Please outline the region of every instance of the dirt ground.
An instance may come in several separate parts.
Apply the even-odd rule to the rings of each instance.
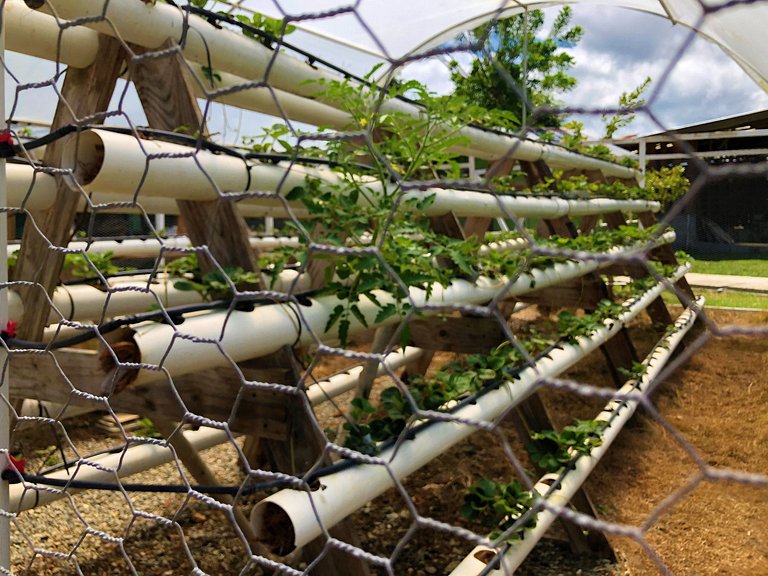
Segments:
[[[617,556],[616,562],[571,553],[558,524],[517,573],[527,576],[570,575],[642,575],[668,572],[684,576],[768,574],[768,485],[764,482],[768,471],[768,337],[751,335],[737,335],[712,339],[659,389],[655,397],[661,420],[640,413],[630,422],[586,484],[586,490],[610,532],[608,536]],[[74,496],[76,508],[86,523],[115,536],[127,536],[124,550],[86,533],[77,545],[83,522],[68,504],[56,504],[21,515],[18,522],[31,537],[31,545],[14,532],[14,558],[19,574],[76,574],[74,563],[60,558],[36,556],[29,571],[20,569],[32,558],[31,546],[46,547],[66,555],[75,548],[82,574],[132,574],[127,556],[139,575],[168,575],[189,573],[195,563],[208,574],[259,574],[258,570],[248,570],[245,548],[221,514],[199,501],[186,499],[183,495],[131,495],[132,507],[176,519],[184,532],[135,516],[119,495]],[[509,481],[516,474],[504,446],[511,448],[523,467],[530,467],[511,423],[505,422],[493,433],[479,432],[447,454],[415,473],[403,486],[420,515],[482,533],[483,528],[466,522],[457,515],[466,487],[482,478]],[[393,561],[396,575],[446,574],[451,571],[473,546],[454,533],[417,527],[400,493],[391,490],[351,516],[364,550]],[[570,423],[572,418],[593,418],[605,402],[546,389],[542,396],[557,426]],[[601,386],[612,386],[603,356],[597,352],[564,376],[578,381]],[[717,325],[768,326],[768,313],[732,313],[712,310],[707,314]],[[239,477],[232,448],[204,454],[225,481],[236,482]],[[648,324],[632,326],[632,340],[643,357],[657,339]],[[169,480],[171,465],[132,480],[138,482]],[[640,541],[615,534],[625,527],[644,527]],[[330,411],[322,415],[331,428],[341,422]],[[730,472],[764,475],[751,484],[746,476],[731,477]],[[88,437],[87,422],[81,434]]]

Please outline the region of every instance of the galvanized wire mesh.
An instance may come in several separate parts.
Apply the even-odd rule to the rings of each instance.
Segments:
[[[763,495],[768,478],[761,462],[745,461],[735,468],[712,461],[654,403],[651,394],[713,338],[762,337],[766,322],[723,326],[705,310],[682,352],[668,360],[660,346],[641,388],[622,392],[590,362],[591,373],[563,372],[573,348],[565,340],[541,350],[529,348],[533,325],[554,331],[548,307],[561,307],[556,291],[538,303],[538,317],[514,315],[507,302],[591,274],[595,283],[617,266],[654,279],[608,322],[598,320],[590,339],[626,338],[617,314],[628,321],[659,294],[646,292],[657,282],[686,306],[695,304],[685,286],[652,265],[664,228],[623,249],[599,250],[543,241],[547,230],[532,231],[537,222],[564,216],[556,210],[546,218],[523,201],[506,201],[546,167],[531,161],[525,147],[550,150],[544,157],[606,182],[630,169],[564,149],[532,140],[531,125],[493,132],[470,127],[469,141],[454,144],[461,166],[438,163],[408,171],[394,159],[386,142],[399,139],[422,147],[410,134],[393,132],[382,116],[428,117],[426,110],[350,75],[346,88],[359,100],[334,101],[344,79],[339,68],[284,46],[290,22],[352,15],[375,38],[377,25],[363,21],[355,4],[315,13],[293,14],[266,35],[215,13],[252,15],[243,2],[211,2],[212,12],[194,11],[201,3],[109,0],[80,3],[92,12],[71,14],[72,4],[47,0],[38,7],[54,34],[7,47],[52,59],[51,76],[31,82],[5,58],[16,104],[46,93],[59,107],[47,147],[64,146],[65,154],[30,147],[39,135],[16,130],[13,106],[8,113],[15,153],[9,163],[8,186],[18,192],[3,210],[15,221],[22,244],[10,281],[2,287],[11,305],[4,338],[6,388],[2,399],[10,414],[11,443],[4,454],[22,453],[27,465],[9,463],[11,556],[7,574],[169,574],[366,573],[400,574],[451,573],[476,546],[484,547],[466,573],[510,573],[512,564],[498,560],[535,540],[519,529],[551,516],[616,542],[634,541],[652,569],[668,574],[670,562],[648,534],[703,485],[738,486]],[[607,510],[594,517],[557,499],[557,485],[579,465],[570,463],[542,485],[525,445],[536,393],[555,401],[558,424],[567,405],[582,419],[613,399],[617,415],[636,405],[689,465],[677,488],[654,499],[643,516]],[[520,365],[490,386],[431,403],[413,386],[423,371],[456,361],[469,373],[467,354],[435,356],[409,347],[418,323],[435,316],[494,324]],[[225,101],[270,112],[281,127],[262,137],[253,130],[259,149],[220,144],[207,126],[180,122],[179,108],[195,100],[176,91],[191,90],[206,119]],[[487,479],[508,483],[517,477],[523,490],[536,490],[520,519],[510,512],[501,528],[489,529],[460,513],[466,488]],[[119,58],[117,88],[106,108],[60,121],[79,107],[61,82],[113,53]],[[447,236],[483,217],[497,234],[477,240],[476,254],[503,252],[490,241],[519,243],[528,252],[512,264],[456,263],[468,253],[443,251]],[[685,211],[711,183],[765,178],[765,157],[743,164],[712,164],[690,156],[698,172],[689,192],[661,218],[664,225]],[[334,202],[324,183],[336,179],[358,188],[360,197],[394,191],[375,211],[339,204],[339,219],[360,220],[340,236],[337,223],[309,218],[319,202]],[[220,214],[229,209],[250,236],[239,244],[201,221],[179,219],[177,232],[190,234],[192,241],[174,239],[176,200],[200,203],[217,227],[233,224]],[[388,440],[377,444],[366,434],[350,442],[371,412],[397,400],[405,418]],[[129,84],[156,63],[165,63],[170,94],[156,77],[144,81],[146,115],[136,102]],[[460,41],[408,60],[438,61],[469,52],[490,59],[492,55]],[[429,290],[402,254],[408,250],[445,275]],[[505,149],[477,164],[465,154],[473,139],[486,138]],[[588,236],[589,216],[578,211],[589,199],[578,189],[567,197],[575,226]],[[248,276],[239,257],[244,245],[260,250],[265,273]],[[53,254],[65,255],[61,286],[51,293],[40,277],[62,261]],[[98,251],[102,240],[146,239],[143,251],[110,244],[111,259]],[[381,85],[396,81],[403,62],[391,59],[377,72]],[[236,36],[245,54],[221,54],[213,38]],[[147,40],[164,21],[178,23],[165,44]],[[78,206],[64,227],[55,216],[68,194]],[[561,208],[567,204],[539,187],[534,203]],[[175,131],[148,131],[140,128],[159,113]],[[364,279],[383,291],[345,300]],[[244,80],[227,63],[237,59],[259,72]],[[543,557],[553,572],[569,570],[568,557]],[[452,346],[473,349],[471,338],[443,333]],[[663,90],[685,45],[652,90]],[[566,110],[543,110],[528,101],[529,119]],[[45,309],[37,328],[28,305],[34,301]],[[634,113],[654,118],[653,97]],[[27,10],[19,1],[4,1],[5,12]],[[591,565],[594,574],[622,569],[617,565]],[[177,262],[194,253],[202,270]],[[119,125],[123,131],[94,131],[105,121]],[[511,191],[494,177],[507,170]],[[624,210],[626,216],[646,211],[637,203]],[[694,316],[678,320],[677,329],[691,327]],[[474,213],[454,198],[485,207]],[[39,472],[60,483],[19,475]],[[82,88],[77,97],[102,89],[98,85]],[[283,243],[282,261],[268,252]],[[533,272],[541,266],[558,271],[549,276]],[[576,339],[583,352],[598,347]],[[186,85],[170,80],[177,73],[187,78]],[[441,450],[431,446],[454,434]],[[332,386],[349,380],[338,396]],[[449,129],[468,133],[461,121]],[[54,228],[65,241],[48,238]],[[424,124],[439,135],[442,125]],[[453,380],[467,375],[454,367]]]

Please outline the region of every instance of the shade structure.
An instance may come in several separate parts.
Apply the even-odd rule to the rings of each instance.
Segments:
[[[240,6],[280,18],[287,16],[300,28],[319,36],[382,58],[398,59],[419,53],[434,47],[463,31],[495,17],[512,15],[526,10],[560,5],[567,3],[541,0],[395,0],[384,2],[377,0],[361,0],[357,2],[337,0],[241,0]],[[763,89],[768,90],[768,61],[763,57],[768,50],[768,38],[762,31],[768,18],[768,5],[763,2],[737,4],[723,0],[705,1],[709,11],[705,16],[699,0],[570,0],[568,4],[608,5],[643,11],[667,18],[673,22],[691,28],[718,45],[736,61]],[[310,18],[339,10],[342,14],[332,17]]]

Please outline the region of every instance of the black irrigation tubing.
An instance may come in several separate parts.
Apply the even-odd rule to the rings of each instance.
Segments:
[[[108,274],[102,276],[106,279],[124,277],[136,275],[150,275],[156,270],[154,269],[134,269],[122,270]],[[80,277],[62,282],[62,285],[66,286],[70,286],[102,282],[102,278],[98,276],[94,276],[92,277]],[[120,258],[120,260],[149,260],[149,258]]]

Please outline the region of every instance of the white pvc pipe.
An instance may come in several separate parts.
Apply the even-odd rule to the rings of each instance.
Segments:
[[[32,167],[24,164],[8,163],[6,169],[6,179],[8,190],[7,207],[21,207],[23,202],[25,208],[29,210],[46,210],[53,206],[56,196],[57,188],[55,178],[49,174],[41,172],[36,173]]]
[[[154,444],[139,444],[130,446],[125,452],[87,459],[94,465],[88,465],[83,460],[75,470],[64,470],[50,474],[50,478],[65,480],[71,478],[81,481],[114,483],[118,477],[123,478],[173,461],[177,458],[171,447]],[[73,494],[80,490],[58,488],[28,483],[11,484],[10,491],[10,503],[9,512],[15,513],[41,506]],[[228,441],[229,437],[225,431],[208,428],[201,428],[195,431],[186,431],[182,433],[197,451],[208,449]]]
[[[100,322],[105,319],[148,312],[160,304],[165,308],[203,303],[202,295],[193,290],[178,290],[173,283],[180,278],[156,279],[148,285],[148,276],[124,278],[118,277],[110,279],[111,293],[88,284],[61,285],[56,288],[53,294],[48,323],[53,324],[63,320],[79,322],[87,321]],[[285,293],[300,293],[310,289],[311,280],[308,274],[300,274],[295,270],[283,270],[274,284],[270,286],[271,279],[262,273],[262,284],[271,291]],[[9,314],[11,319],[18,322],[22,319],[24,310],[23,300],[17,292],[9,291]]]
[[[310,300],[308,305],[281,304],[256,307],[252,312],[234,311],[230,313],[216,311],[188,318],[180,328],[153,323],[134,325],[134,339],[139,347],[143,363],[161,365],[175,376],[211,367],[228,365],[231,360],[242,361],[267,355],[286,345],[315,343],[315,337],[333,339],[337,337],[336,327],[326,333],[325,327],[335,307],[347,304],[333,295]],[[495,281],[481,276],[474,284],[464,280],[456,280],[447,287],[436,284],[432,286],[430,299],[426,297],[426,291],[419,288],[410,288],[410,299],[415,308],[428,305],[449,306],[459,304],[483,304],[501,295],[511,297],[577,278],[608,264],[610,262],[581,261],[577,262],[557,263],[546,269],[536,269],[521,275],[511,284],[504,277]],[[380,309],[369,300],[363,298],[357,305],[370,327]],[[382,306],[397,303],[392,295],[379,290],[373,292]],[[157,371],[141,370],[136,379],[140,382],[152,381],[160,377]],[[367,328],[356,318],[350,318],[349,334],[353,334]],[[614,249],[607,253],[617,255],[633,255],[644,247],[627,249]],[[218,345],[197,343],[192,339],[176,337],[177,331]],[[675,236],[669,232],[660,238],[659,242],[668,243]],[[400,320],[395,315],[380,325],[395,323]],[[252,336],[269,333],[269,338],[256,338]],[[228,353],[226,358],[220,351],[219,347]]]
[[[8,207],[21,208],[23,203],[26,210],[39,211],[48,210],[53,206],[57,191],[56,180],[52,175],[41,171],[36,172],[32,166],[26,164],[8,163],[6,180],[8,188]],[[248,217],[262,217],[269,216],[286,217],[287,213],[282,202],[268,198],[259,200],[259,204],[247,203],[240,201],[235,204],[242,215]],[[180,214],[175,199],[140,194],[136,203],[148,213]],[[110,192],[90,191],[91,204],[127,203],[133,201],[133,195],[115,194]],[[136,208],[128,206],[99,208],[99,213],[136,213]],[[306,211],[299,207],[293,211],[297,217],[306,217]],[[84,211],[88,207],[84,196],[79,204],[78,211]],[[83,194],[72,189],[72,194]]]
[[[269,85],[301,96],[316,97],[319,91],[317,81],[338,80],[337,76],[313,67],[283,51],[274,52],[261,44],[232,31],[214,26],[203,19],[193,15],[186,15],[179,9],[163,3],[147,3],[128,0],[47,0],[41,9],[49,12],[52,8],[60,18],[71,19],[90,16],[94,20],[85,25],[108,35],[119,35],[123,40],[156,50],[169,39],[179,40],[187,22],[190,28],[185,35],[184,56],[192,62],[248,80],[262,81],[269,67]],[[630,168],[574,153],[563,148],[510,136],[505,136],[465,126],[459,133],[471,141],[467,146],[457,146],[453,150],[457,153],[493,160],[504,157],[510,152],[512,158],[531,161],[546,160],[554,168],[576,168],[601,171],[608,176],[637,179],[637,172]],[[383,103],[382,111],[417,115],[421,113],[418,107],[404,101],[390,100]],[[105,13],[107,20],[101,19]]]
[[[87,130],[69,137],[63,149],[62,168],[72,169],[79,184],[87,191],[101,191],[133,197],[138,191],[140,200],[143,195],[202,201],[218,199],[221,193],[251,191],[287,193],[295,187],[304,185],[306,177],[310,175],[332,181],[338,178],[330,171],[319,172],[300,166],[294,166],[290,169],[278,165],[248,162],[236,157],[202,150],[196,153],[194,148],[156,140],[138,139],[133,136],[104,130]],[[172,156],[148,159],[147,156],[157,154]]]
[[[89,243],[82,241],[75,241],[68,244],[67,249],[81,251],[87,254],[102,254],[111,253],[114,258],[154,258],[160,255],[161,247],[168,251],[188,248],[192,246],[190,239],[184,235],[161,240],[153,238],[146,239],[96,240]],[[297,237],[249,237],[250,246],[260,251],[268,251],[280,247],[299,247],[299,241]],[[9,254],[17,253],[21,249],[21,244],[10,244],[7,249]]]
[[[62,29],[52,17],[27,7],[22,0],[4,0],[3,17],[5,21],[7,49],[40,58],[56,61],[77,68],[83,68],[93,63],[97,57],[99,48],[98,33],[83,27],[70,27]]]
[[[304,491],[287,489],[270,496],[257,504],[252,511],[251,520],[257,534],[268,544],[278,542],[281,549],[290,549],[303,546],[323,533],[323,528],[331,527],[391,487],[394,478],[401,479],[412,473],[476,431],[475,427],[455,421],[439,421],[419,431],[413,439],[383,451],[378,458],[379,464],[359,464],[347,469],[321,478],[322,489],[309,493]],[[607,341],[659,296],[664,289],[664,285],[659,283],[630,305],[617,319],[608,321],[590,337],[580,337],[577,342],[554,350],[534,366],[524,369],[513,382],[506,382],[498,388],[478,397],[474,403],[465,405],[452,414],[457,420],[491,422],[511,407],[524,400],[536,390],[540,378],[557,376]],[[292,527],[279,534],[273,534],[264,523],[265,514],[281,519],[279,525]],[[673,276],[673,281],[683,276],[689,267],[681,266]]]
[[[154,196],[166,195],[185,200],[215,200],[223,192],[262,191],[285,195],[295,187],[305,185],[307,176],[320,179],[329,184],[339,184],[340,176],[329,169],[273,165],[250,161],[250,180],[248,165],[239,158],[209,152],[162,141],[138,139],[134,136],[101,130],[89,130],[70,137],[64,147],[62,166],[73,170],[76,179],[85,191],[100,190],[132,197],[136,194]],[[429,216],[443,215],[451,211],[460,216],[495,217],[557,217],[566,215],[579,216],[616,211],[659,211],[660,203],[641,200],[617,200],[601,198],[578,200],[545,197],[504,195],[458,190],[429,189],[421,192],[409,191],[404,194],[401,206],[408,207],[407,199],[422,199],[427,195],[434,195],[434,200],[423,212]],[[373,190],[381,190],[381,182],[374,180],[363,184]],[[243,198],[244,203],[261,203],[261,198]],[[157,154],[172,157],[147,158]]]
[[[306,387],[306,394],[311,404],[316,405],[356,388],[358,380],[364,369],[364,365],[357,365],[344,372],[336,374]],[[376,375],[380,376],[387,373],[385,366],[389,366],[389,370],[394,371],[414,361],[423,355],[423,350],[415,347],[408,347],[398,350],[387,355],[383,362],[379,363]]]
[[[22,0],[5,0],[5,16],[8,28],[7,49],[16,52],[60,63],[75,68],[83,68],[95,62],[98,55],[99,32],[81,26],[64,28],[61,37],[61,51],[58,50],[59,37],[62,29],[50,15],[28,8]],[[350,114],[317,101],[277,89],[263,86],[233,91],[216,97],[214,101],[224,104],[318,126],[322,125],[342,130],[350,126],[352,119]],[[249,81],[217,69],[213,87],[203,65],[190,63],[190,67],[196,76],[196,81],[191,84],[198,98],[208,98],[207,93],[247,85]]]
[[[574,468],[565,472],[560,479],[558,488],[553,491],[550,485],[559,478],[557,473],[544,475],[533,487],[535,493],[546,496],[546,502],[557,507],[565,507],[586,480],[617,437],[626,423],[633,415],[648,387],[663,369],[679,344],[694,324],[699,310],[703,304],[703,299],[698,299],[695,309],[686,309],[675,322],[675,332],[662,339],[645,360],[646,372],[638,382],[630,381],[621,388],[594,420],[610,422],[600,434],[602,443],[591,450],[589,455],[582,455],[576,460]],[[501,568],[485,572],[488,565],[477,557],[494,556],[498,550],[485,546],[478,546],[451,572],[451,576],[477,576],[482,573],[492,576],[501,576],[513,574],[545,534],[558,515],[546,507],[536,515],[536,526],[525,531],[524,536],[511,544],[504,554]]]
[[[106,318],[128,315],[149,311],[160,303],[165,307],[181,306],[203,302],[201,295],[194,291],[185,291],[176,289],[171,282],[161,282],[148,285],[146,281],[129,283],[112,281],[112,289],[121,290],[110,293],[88,284],[64,285],[56,287],[52,297],[52,305],[48,318],[48,323],[55,323],[63,319],[75,321],[99,321]],[[12,320],[20,321],[24,312],[24,302],[17,292],[9,291],[9,315]]]

